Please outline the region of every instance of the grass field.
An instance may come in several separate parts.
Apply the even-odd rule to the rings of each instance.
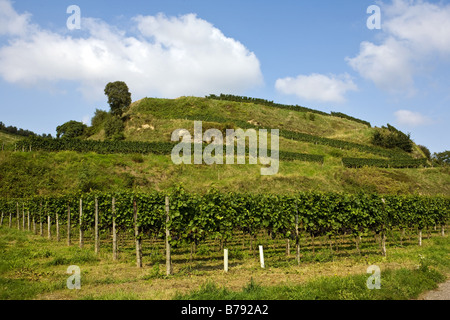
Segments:
[[[362,238],[359,254],[351,237],[332,238],[331,245],[327,238],[316,238],[313,245],[310,236],[302,235],[301,240],[301,264],[297,265],[293,244],[289,256],[286,252],[286,241],[281,239],[273,240],[261,234],[250,250],[250,239],[238,233],[228,245],[230,264],[228,273],[223,272],[223,256],[218,243],[213,239],[198,246],[192,255],[190,246],[174,247],[172,258],[174,275],[165,276],[165,265],[164,246],[161,240],[143,239],[143,269],[135,266],[135,248],[131,237],[123,233],[119,240],[119,260],[112,260],[110,235],[102,234],[100,254],[94,254],[92,235],[87,231],[83,250],[78,247],[77,239],[72,239],[72,245],[67,247],[64,232],[57,243],[53,229],[53,240],[47,239],[45,224],[42,237],[29,231],[17,230],[14,218],[10,229],[7,224],[8,220],[4,219],[0,232],[0,299],[106,299],[110,300],[171,299],[333,299],[413,299],[418,297],[423,291],[433,289],[450,274],[449,236],[442,237],[438,231],[429,230],[420,248],[417,244],[416,232],[412,230],[403,237],[397,232],[388,233],[387,257],[381,257],[378,243],[372,233]],[[69,290],[65,284],[69,276],[66,272],[70,265],[79,265],[81,273],[81,290]],[[381,290],[369,290],[365,284],[370,275],[365,272],[370,265],[378,265],[381,270]],[[264,246],[265,268],[260,267],[256,243]]]

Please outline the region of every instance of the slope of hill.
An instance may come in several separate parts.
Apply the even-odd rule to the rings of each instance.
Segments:
[[[16,135],[0,131],[0,145],[10,145],[22,139],[23,137]]]
[[[201,192],[213,187],[226,191],[291,193],[301,190],[311,190],[345,192],[374,192],[394,194],[439,194],[450,195],[450,170],[446,168],[421,167],[400,169],[367,167],[356,169],[343,167],[343,158],[361,158],[389,160],[423,158],[423,152],[415,145],[412,153],[389,150],[371,145],[370,140],[376,129],[364,123],[341,117],[304,110],[298,111],[292,108],[283,108],[250,102],[242,102],[192,97],[181,97],[177,99],[165,99],[147,98],[134,102],[124,116],[125,122],[125,141],[144,141],[158,143],[168,143],[174,130],[183,128],[193,133],[193,120],[202,121],[203,129],[215,128],[223,131],[230,128],[255,128],[280,129],[280,149],[285,156],[291,153],[323,156],[323,163],[294,160],[281,157],[278,175],[260,176],[261,164],[229,165],[173,165],[169,154],[99,154],[92,152],[61,151],[57,152],[38,151],[34,147],[32,152],[3,152],[0,156],[0,192],[9,196],[62,193],[77,191],[102,190],[106,191],[127,188],[143,190],[164,190],[181,183],[189,190]],[[104,140],[104,131],[100,130],[88,140]]]

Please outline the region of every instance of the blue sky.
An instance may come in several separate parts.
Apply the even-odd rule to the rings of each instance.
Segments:
[[[187,95],[203,96],[212,93],[230,93],[262,98],[288,104],[296,104],[325,111],[339,111],[369,121],[376,127],[389,123],[410,134],[415,142],[426,146],[433,152],[449,150],[450,92],[450,1],[391,0],[287,1],[197,1],[193,0],[163,1],[110,1],[0,0],[0,121],[39,133],[55,133],[55,127],[69,120],[89,121],[96,108],[107,110],[108,106],[102,90],[108,81],[123,80],[129,85],[133,101],[144,97],[175,97]],[[69,5],[77,5],[81,10],[81,29],[69,30],[66,23],[71,15],[66,12]],[[371,4],[380,7],[381,29],[370,30],[366,23],[371,14],[366,11]]]

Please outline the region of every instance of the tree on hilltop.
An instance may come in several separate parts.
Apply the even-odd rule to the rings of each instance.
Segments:
[[[131,103],[132,102],[131,98],[131,94],[129,91],[128,87],[125,82],[121,81],[117,81],[115,82],[111,82],[106,85],[104,92],[108,99],[108,103],[111,109],[111,114],[120,117],[126,110]]]

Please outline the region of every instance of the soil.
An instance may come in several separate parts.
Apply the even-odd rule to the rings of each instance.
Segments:
[[[423,294],[419,297],[419,300],[450,300],[450,279],[445,282],[440,284],[438,288],[435,290],[427,292]]]

